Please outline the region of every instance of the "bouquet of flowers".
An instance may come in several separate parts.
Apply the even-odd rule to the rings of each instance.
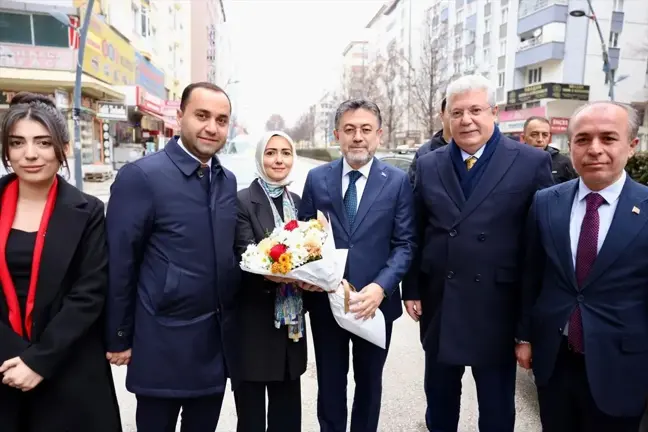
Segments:
[[[240,265],[242,270],[256,274],[268,276],[276,276],[288,279],[305,282],[319,287],[327,291],[335,291],[342,282],[348,250],[336,250],[331,225],[320,211],[317,218],[306,222],[293,220],[288,222],[282,227],[277,227],[265,238],[257,244],[251,244],[243,254]]]
[[[339,326],[384,349],[386,344],[385,320],[380,309],[376,310],[375,316],[369,320],[356,319],[349,311],[349,300],[355,295],[354,288],[343,279],[348,253],[348,249],[336,249],[331,223],[319,210],[317,219],[304,222],[293,220],[288,222],[282,227],[278,227],[259,243],[249,245],[242,256],[240,266],[243,271],[266,276],[274,276],[307,283],[319,287],[328,292],[329,303],[334,317]],[[292,340],[298,340],[301,334],[296,323],[280,319],[275,321],[275,325],[288,324]],[[282,316],[294,315],[293,311],[285,311]]]

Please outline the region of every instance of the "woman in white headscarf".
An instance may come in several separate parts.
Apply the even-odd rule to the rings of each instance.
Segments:
[[[267,420],[267,432],[299,432],[301,428],[301,397],[300,376],[306,371],[307,353],[303,305],[300,289],[275,277],[266,278],[244,272],[239,300],[241,333],[240,337],[242,350],[240,368],[243,380],[235,391],[238,421],[237,432],[266,432],[266,416]],[[237,249],[241,255],[250,243],[257,243],[276,227],[284,225],[287,221],[296,220],[300,197],[288,190],[291,172],[296,159],[294,142],[286,133],[271,130],[258,142],[255,156],[257,177],[249,187],[239,192],[238,197]],[[268,411],[266,415],[266,390],[268,395]]]

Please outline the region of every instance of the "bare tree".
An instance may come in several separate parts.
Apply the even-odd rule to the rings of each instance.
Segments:
[[[383,119],[383,127],[388,148],[393,146],[395,141],[395,133],[404,115],[407,108],[405,94],[407,90],[407,81],[406,83],[407,71],[403,57],[395,45],[390,45],[384,55],[379,55],[375,64],[375,69],[373,73],[376,81],[376,96],[373,100],[380,106]]]
[[[428,137],[432,136],[439,125],[438,115],[439,100],[447,84],[442,78],[444,69],[448,66],[446,49],[437,24],[431,14],[427,14],[423,27],[420,63],[416,67],[408,64],[412,77],[411,86],[412,110],[417,119],[425,128]]]
[[[266,122],[265,126],[267,131],[279,130],[283,131],[286,127],[285,122],[282,116],[278,114],[272,114]]]
[[[314,109],[312,108],[306,112],[302,114],[296,123],[294,127],[288,130],[288,133],[294,141],[310,141],[312,140],[315,128],[315,116]]]

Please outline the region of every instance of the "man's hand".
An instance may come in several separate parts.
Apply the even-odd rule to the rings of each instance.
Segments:
[[[297,280],[296,285],[303,290],[307,291],[316,292],[327,292],[321,288],[314,285],[309,284],[305,282],[298,281]]]
[[[132,349],[127,350],[122,352],[107,352],[106,357],[112,365],[120,366],[129,364],[131,359]]]
[[[423,314],[421,302],[420,300],[404,300],[406,310],[408,314],[415,322],[419,321],[422,314]]]
[[[286,278],[284,278],[276,276],[265,276],[265,279],[275,283],[283,283],[287,284],[290,283],[294,283],[294,280]]]
[[[525,369],[531,369],[532,357],[532,348],[530,343],[518,343],[515,348],[515,354],[519,365]]]
[[[43,377],[28,367],[19,357],[15,357],[4,362],[0,367],[0,373],[4,374],[2,381],[3,384],[22,390],[24,392],[30,391],[43,381]]]
[[[349,303],[350,305],[349,311],[356,314],[356,319],[366,319],[373,318],[376,310],[380,305],[385,297],[384,293],[384,289],[375,283],[371,283],[363,288],[359,293],[352,293]]]

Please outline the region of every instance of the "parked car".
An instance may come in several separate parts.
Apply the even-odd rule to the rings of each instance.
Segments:
[[[411,149],[402,149],[395,152],[390,153],[380,157],[379,158],[382,162],[387,163],[401,169],[406,172],[408,171],[411,164],[413,160],[416,150],[415,148]]]

